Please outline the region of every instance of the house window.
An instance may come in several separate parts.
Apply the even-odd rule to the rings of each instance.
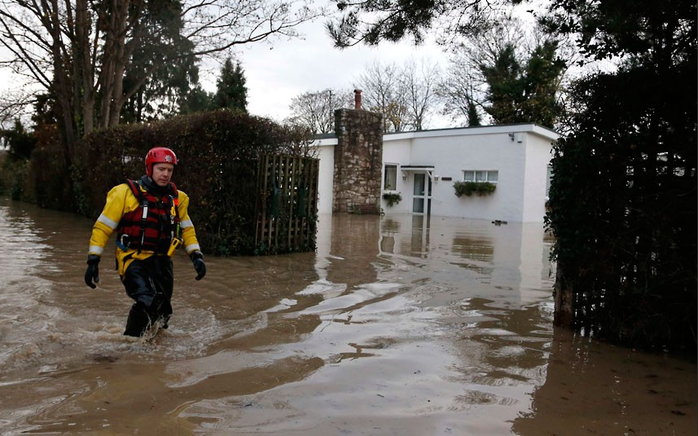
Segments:
[[[482,182],[497,183],[498,179],[498,170],[465,170],[464,173],[464,181],[469,182]]]
[[[387,191],[397,191],[397,165],[390,164],[386,164],[384,168],[384,184],[383,189]]]

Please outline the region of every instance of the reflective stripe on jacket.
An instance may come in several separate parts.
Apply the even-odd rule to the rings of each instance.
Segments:
[[[123,183],[114,187],[109,191],[104,209],[94,224],[88,250],[89,254],[102,255],[110,236],[117,228],[123,216],[141,207],[138,200],[127,183]],[[194,226],[188,214],[189,198],[185,192],[178,190],[178,197],[179,203],[176,207],[181,231],[181,237],[184,241],[184,247],[187,254],[200,249]],[[116,248],[116,255],[119,272],[121,276],[133,259],[144,259],[156,253],[150,250],[142,250],[139,254],[137,249],[128,247],[126,251]]]
[[[125,214],[121,219],[117,228],[117,246],[123,250],[129,248],[152,251],[161,254],[166,254],[173,238],[179,237],[179,215],[177,209],[178,202],[177,189],[171,183],[173,195],[166,194],[159,197],[148,191],[137,181],[128,180],[127,182],[134,196],[138,199],[139,207]]]

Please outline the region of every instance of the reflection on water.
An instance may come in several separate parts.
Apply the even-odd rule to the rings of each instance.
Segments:
[[[174,315],[170,329],[146,341],[121,336],[130,303],[108,259],[102,262],[100,287],[93,291],[82,283],[91,221],[0,199],[0,269],[6,279],[0,298],[0,431],[4,434],[36,433],[143,434],[421,435],[544,434],[615,434],[675,430],[675,434],[695,434],[695,365],[618,350],[561,333],[552,329],[552,266],[548,260],[551,241],[540,224],[495,225],[486,221],[404,215],[382,217],[349,215],[320,217],[317,252],[269,257],[207,258],[208,275],[199,283],[186,256],[175,257]]]

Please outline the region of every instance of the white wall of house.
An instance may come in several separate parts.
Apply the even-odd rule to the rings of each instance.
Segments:
[[[526,150],[526,161],[524,181],[524,202],[523,217],[522,222],[537,222],[542,221],[541,214],[545,215],[545,204],[547,197],[548,167],[552,157],[551,140],[546,141],[541,137],[533,135],[526,135],[524,138]]]
[[[413,213],[414,189],[415,176],[422,173],[432,180],[431,201],[431,215],[517,222],[542,222],[545,214],[547,168],[551,158],[552,143],[559,137],[553,131],[531,124],[493,126],[385,134],[383,149],[383,163],[398,165],[397,190],[403,198],[401,202],[391,207],[383,199],[381,206],[386,213]],[[332,212],[332,178],[334,163],[334,147],[337,143],[336,138],[316,140],[320,157],[319,213]],[[481,197],[455,197],[454,182],[464,180],[464,171],[498,171],[497,189],[492,195]]]
[[[319,170],[318,195],[318,214],[332,214],[333,192],[334,160],[334,155],[335,147],[338,142],[337,138],[329,138],[317,140],[313,144],[318,148]]]

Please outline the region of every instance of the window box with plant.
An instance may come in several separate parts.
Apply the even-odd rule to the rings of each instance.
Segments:
[[[386,200],[387,204],[388,207],[392,207],[394,205],[399,203],[402,199],[400,193],[396,192],[385,192],[382,196],[383,199]]]
[[[496,188],[496,184],[488,182],[459,181],[458,181],[454,183],[455,195],[458,197],[467,196],[469,197],[473,195],[481,196],[485,196],[490,195],[495,192]]]

